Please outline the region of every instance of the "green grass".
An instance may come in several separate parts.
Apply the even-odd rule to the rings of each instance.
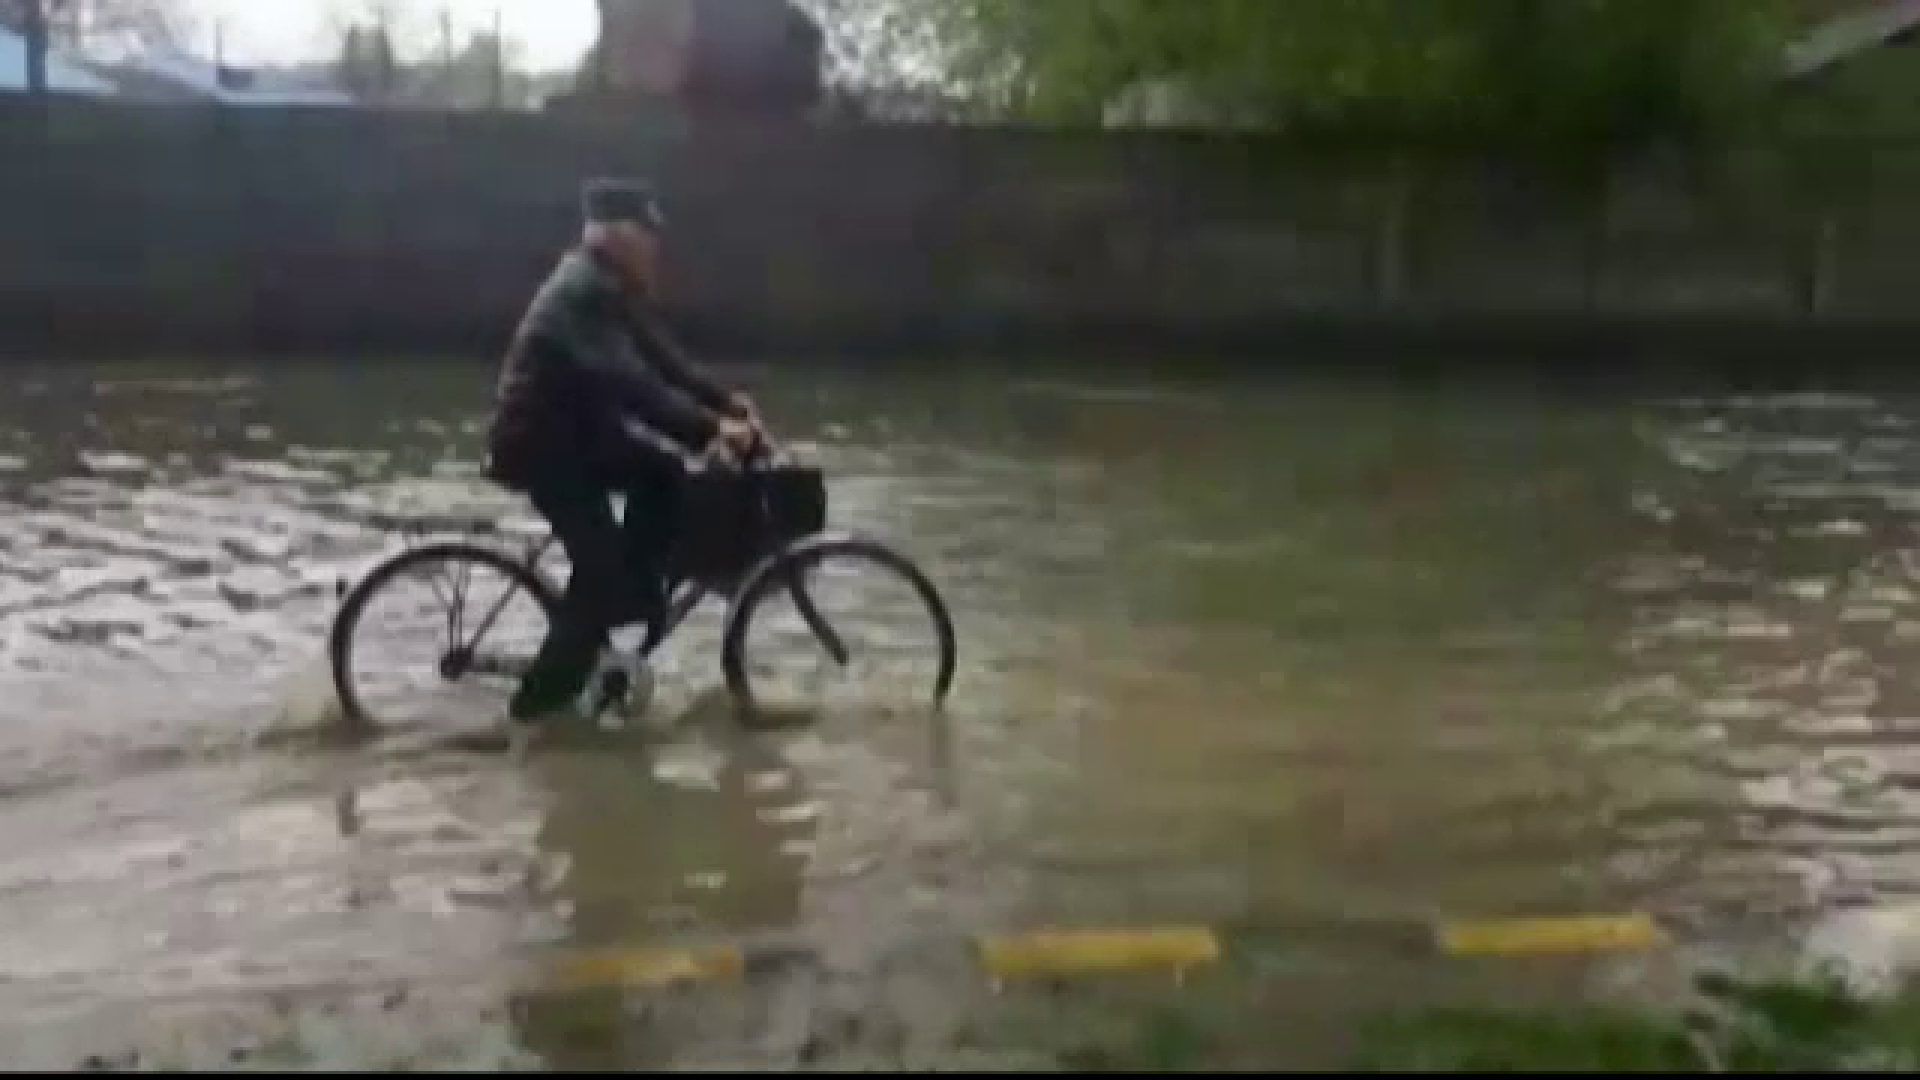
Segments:
[[[1723,975],[1698,979],[1698,1004],[1671,1016],[1598,1009],[1565,1013],[1445,1011],[1395,1019],[1382,1026],[1355,1067],[1373,1070],[1453,1070],[1518,1071],[1560,1069],[1643,1071],[1834,1071],[1904,1069],[1920,1064],[1920,985],[1910,984],[1883,998],[1862,997],[1838,978],[1822,977],[1805,982],[1746,982]]]
[[[1920,1067],[1920,982],[1883,997],[1863,997],[1837,978],[1820,977],[1801,982],[1747,981],[1715,975],[1699,978],[1693,1002],[1667,1013],[1616,1007],[1549,1009],[1444,1008],[1378,1018],[1354,1035],[1343,1066],[1354,1071],[1686,1071],[1885,1071]],[[1178,1072],[1293,1067],[1296,1062],[1273,1060],[1247,1044],[1261,1033],[1233,1031],[1233,1022],[1187,1006],[1173,1006],[1052,1054],[1056,1067],[1076,1071]]]

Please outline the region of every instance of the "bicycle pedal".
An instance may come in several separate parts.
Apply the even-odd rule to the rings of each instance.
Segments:
[[[629,693],[629,678],[624,671],[613,669],[600,673],[593,688],[586,713],[588,719],[597,719],[610,713],[624,710]]]
[[[609,700],[620,700],[628,696],[631,688],[631,676],[624,670],[616,668],[605,672],[602,678],[602,698]]]

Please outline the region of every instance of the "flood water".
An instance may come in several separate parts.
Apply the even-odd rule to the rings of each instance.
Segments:
[[[662,693],[642,725],[506,754],[457,743],[328,739],[323,644],[337,585],[399,546],[394,520],[411,513],[525,516],[475,474],[491,371],[453,364],[279,369],[154,365],[11,369],[0,409],[0,1009],[0,1064],[527,1065],[825,1065],[1014,1060],[1029,1046],[983,1046],[964,1018],[995,999],[957,951],[968,933],[1052,926],[1203,922],[1229,927],[1269,1026],[1383,999],[1515,993],[1539,972],[1455,965],[1405,943],[1430,920],[1646,910],[1691,954],[1903,958],[1920,880],[1920,695],[1914,541],[1920,510],[1920,398],[1815,396],[1713,400],[1215,376],[1154,380],[1087,373],[861,374],[768,368],[741,373],[783,435],[812,442],[831,475],[836,524],[875,532],[911,554],[945,590],[959,626],[961,670],[947,714],[825,715],[803,731],[743,732],[715,702],[719,671],[711,613],[667,646]],[[748,937],[803,947],[814,965],[707,990],[688,1007],[551,979],[557,960],[588,949]],[[1651,961],[1622,958],[1549,977],[1569,995],[1632,979]]]

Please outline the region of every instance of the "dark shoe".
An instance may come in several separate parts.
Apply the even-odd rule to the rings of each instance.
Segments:
[[[516,724],[539,725],[553,719],[579,714],[578,696],[572,694],[560,695],[549,692],[542,693],[523,684],[516,692],[509,704],[508,713],[510,720]]]

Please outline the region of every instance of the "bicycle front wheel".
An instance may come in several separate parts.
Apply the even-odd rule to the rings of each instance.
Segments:
[[[530,567],[488,547],[464,543],[440,543],[410,549],[376,566],[347,594],[330,630],[329,651],[335,690],[347,721],[362,728],[387,727],[454,715],[484,723],[497,722],[516,682],[528,667],[557,612],[558,598],[553,588]]]
[[[876,540],[846,535],[824,535],[806,539],[775,555],[750,572],[739,588],[723,632],[721,666],[735,704],[749,714],[789,710],[828,710],[862,700],[877,704],[945,704],[956,669],[956,635],[947,603],[925,573],[908,558]],[[800,675],[781,673],[798,667]]]

